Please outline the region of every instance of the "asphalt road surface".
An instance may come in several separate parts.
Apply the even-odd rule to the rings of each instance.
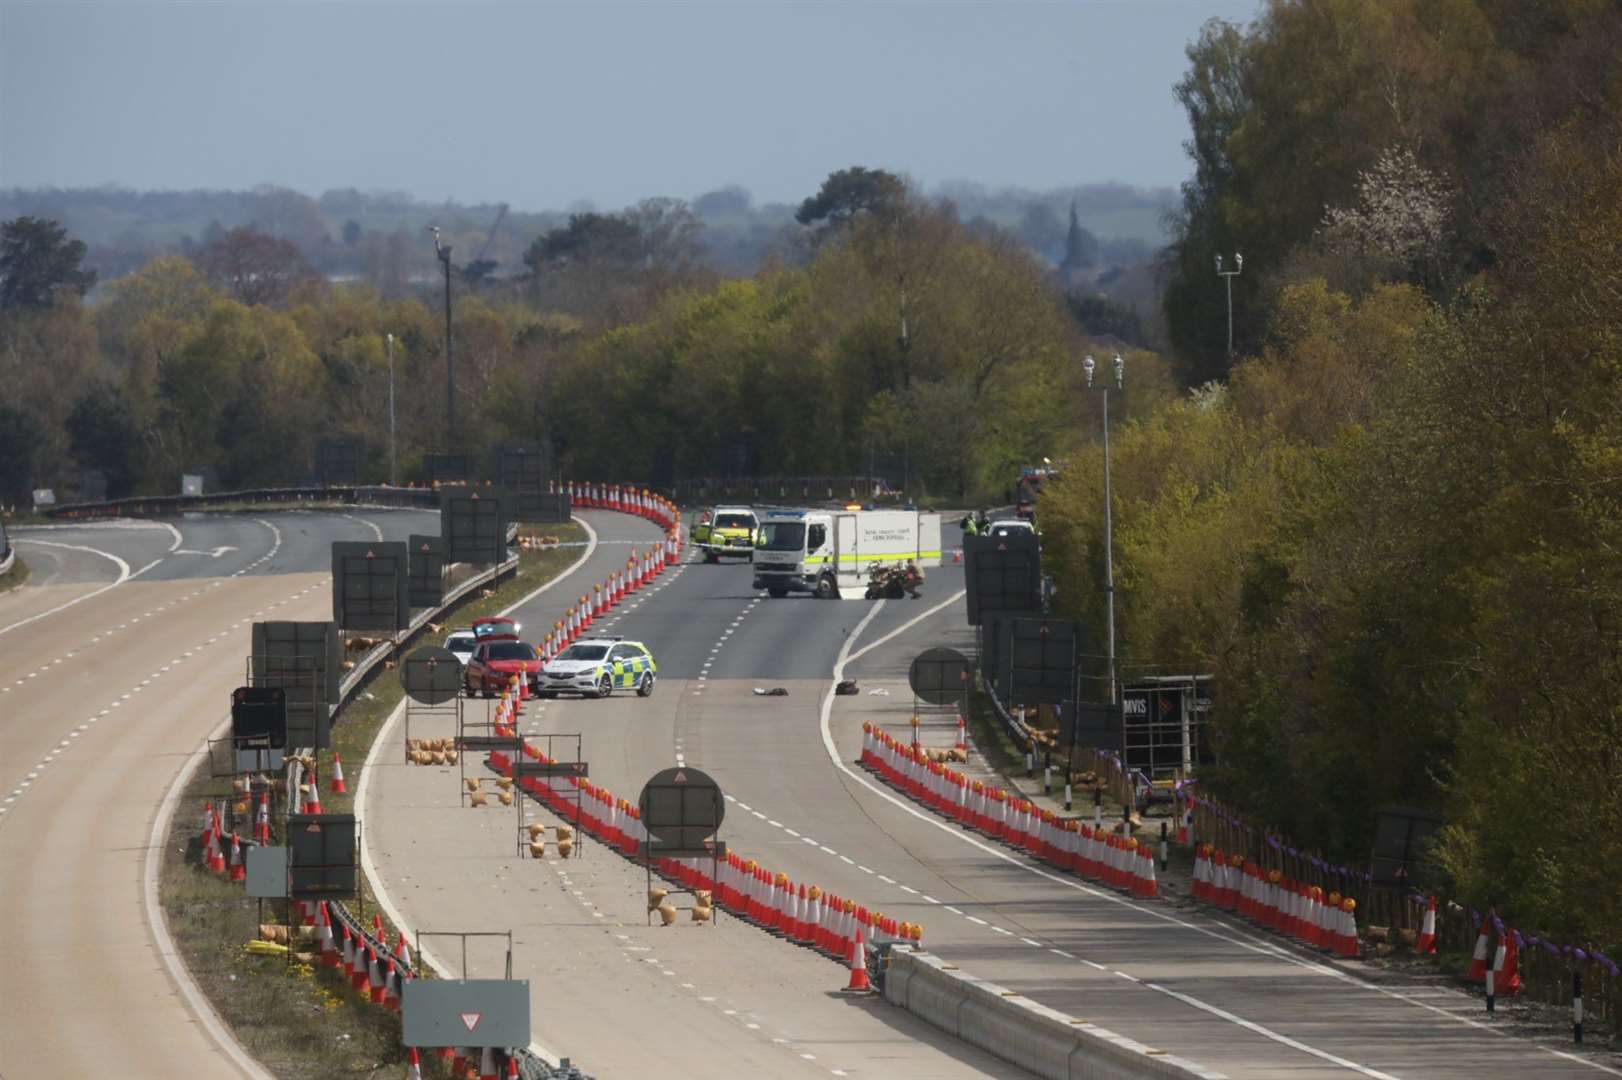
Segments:
[[[171,522],[12,530],[12,539],[33,570],[29,585],[0,596],[0,962],[0,1076],[18,1079],[39,1075],[232,1076],[243,1071],[202,1028],[202,1015],[183,999],[152,936],[145,890],[153,821],[179,769],[228,712],[228,692],[242,681],[253,620],[331,618],[330,541],[438,530],[436,514],[361,509],[354,515],[299,513],[196,517]]]
[[[1474,998],[1377,974],[1349,976],[1227,920],[1136,901],[1051,872],[939,821],[854,768],[864,718],[903,730],[913,705],[904,677],[912,657],[932,644],[973,645],[962,615],[960,567],[932,570],[924,598],[882,602],[769,599],[753,591],[747,564],[684,565],[593,629],[646,642],[659,660],[660,681],[652,698],[560,699],[530,707],[527,731],[580,735],[593,780],[632,800],[650,775],[674,763],[692,764],[718,779],[730,801],[723,839],[765,865],[926,927],[925,946],[952,962],[1042,1002],[1235,1077],[1576,1077],[1616,1070],[1489,1029]],[[536,1031],[605,1076],[641,1072],[663,1062],[677,1075],[708,1061],[716,1072],[758,1075],[1010,1075],[1010,1068],[943,1039],[896,1009],[839,1000],[839,970],[746,925],[645,927],[642,874],[595,846],[576,862],[540,864],[514,856],[515,811],[461,810],[453,777],[400,765],[393,746],[370,794],[368,831],[383,853],[379,863],[406,910],[433,922],[518,930],[518,966],[536,978]],[[826,701],[835,666],[843,656],[862,693]],[[545,595],[534,602],[529,617],[551,621]],[[787,696],[756,695],[779,686]]]

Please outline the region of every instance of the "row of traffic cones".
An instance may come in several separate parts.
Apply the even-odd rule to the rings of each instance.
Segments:
[[[861,764],[890,784],[938,813],[1053,866],[1148,900],[1159,895],[1154,856],[1148,844],[1105,828],[1097,812],[1091,825],[1036,806],[1032,801],[967,776],[938,761],[931,760],[923,750],[894,738],[871,722],[864,722]]]
[[[1226,853],[1206,842],[1196,847],[1192,892],[1197,899],[1235,913],[1261,927],[1289,936],[1306,945],[1343,958],[1357,958],[1360,949],[1355,914],[1357,904],[1352,897],[1287,877],[1279,870],[1269,870],[1241,855]]]
[[[570,481],[558,490],[569,495],[572,507],[604,509],[640,516],[669,528],[679,526],[679,510],[674,503],[650,491],[625,485]]]
[[[648,585],[668,567],[679,562],[682,543],[679,528],[671,524],[663,539],[646,551],[631,553],[624,569],[610,574],[605,581],[593,586],[590,593],[581,595],[543,638],[539,646],[543,662],[553,658],[586,633],[596,620],[610,611],[632,593]]]

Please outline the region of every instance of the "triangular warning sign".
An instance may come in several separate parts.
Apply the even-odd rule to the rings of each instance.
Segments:
[[[474,1012],[464,1012],[459,1014],[460,1019],[466,1029],[470,1033],[474,1031],[482,1018],[482,1013]]]
[[[368,550],[365,557],[368,559],[371,559],[375,557],[375,553],[371,550]]]
[[[427,553],[430,549],[430,545],[428,543],[424,542],[421,546],[420,550]]]
[[[308,833],[314,833],[318,834],[322,831],[319,823],[312,822],[306,827],[305,831]]]
[[[673,783],[687,783],[685,772],[678,770],[673,778]]]

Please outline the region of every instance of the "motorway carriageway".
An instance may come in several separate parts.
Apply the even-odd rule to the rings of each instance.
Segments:
[[[0,970],[0,1075],[15,1080],[39,1075],[156,1077],[262,1075],[175,977],[156,939],[154,821],[181,768],[229,713],[229,692],[243,682],[252,621],[331,619],[330,542],[439,531],[436,513],[357,509],[353,514],[284,512],[10,530],[32,571],[29,584],[0,596]]]
[[[1489,1030],[1476,1016],[1480,1002],[1449,991],[1419,990],[1380,975],[1349,977],[1232,922],[1132,900],[1055,873],[937,819],[855,768],[863,719],[903,724],[912,702],[904,677],[912,656],[934,643],[969,648],[958,566],[931,571],[922,599],[881,602],[766,598],[752,589],[749,566],[730,562],[673,568],[591,629],[646,642],[659,662],[660,681],[652,698],[562,699],[529,705],[525,732],[582,733],[593,782],[633,801],[648,776],[675,763],[695,765],[717,779],[730,800],[721,836],[739,853],[894,917],[925,924],[925,947],[965,969],[1056,1008],[1235,1077],[1570,1077],[1622,1072]],[[842,998],[839,967],[722,914],[719,926],[646,926],[643,872],[588,839],[578,859],[538,864],[515,854],[513,809],[459,810],[454,771],[404,767],[397,723],[371,772],[365,812],[373,859],[408,926],[516,931],[516,971],[531,978],[537,1037],[605,1076],[645,1074],[943,1076],[1018,1072],[878,1001]],[[601,545],[579,575],[519,610],[526,627],[550,626],[563,606],[624,561],[624,545],[655,536],[643,522],[596,515]],[[863,693],[827,699],[834,668],[843,658]],[[474,976],[499,970],[494,951],[471,961]],[[788,697],[759,697],[752,691],[779,686]]]

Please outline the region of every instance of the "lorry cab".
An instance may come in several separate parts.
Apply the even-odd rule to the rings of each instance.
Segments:
[[[702,551],[706,562],[716,562],[722,555],[738,555],[752,560],[760,520],[751,508],[718,506],[700,511],[690,531],[690,541]]]
[[[941,565],[940,516],[912,511],[865,510],[853,511],[769,510],[760,525],[754,560],[754,587],[777,599],[791,592],[810,593],[818,598],[861,597],[872,569],[913,560],[919,566]]]

